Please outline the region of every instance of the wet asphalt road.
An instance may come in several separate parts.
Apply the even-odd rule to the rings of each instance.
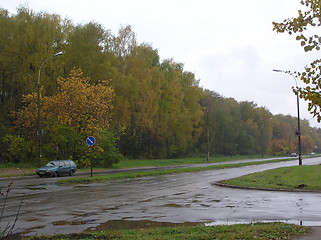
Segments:
[[[174,223],[193,222],[202,222],[210,224],[230,224],[244,222],[279,220],[310,226],[321,226],[321,193],[304,193],[261,191],[225,188],[212,185],[217,181],[232,178],[259,171],[285,166],[297,165],[297,161],[275,163],[237,168],[197,172],[145,178],[133,180],[84,185],[66,186],[59,186],[55,184],[58,179],[50,178],[26,177],[22,178],[0,179],[0,185],[4,186],[13,180],[13,188],[8,199],[0,225],[2,229],[8,224],[12,224],[23,194],[26,194],[21,209],[18,220],[15,227],[16,231],[29,235],[54,234],[79,232],[88,229],[94,229],[100,225],[113,220],[132,221],[139,221],[144,220],[158,222],[170,222]],[[311,159],[303,159],[303,164],[321,164],[321,157]]]

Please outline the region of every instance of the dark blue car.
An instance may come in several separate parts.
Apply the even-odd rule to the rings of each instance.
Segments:
[[[77,167],[74,161],[70,160],[54,160],[56,161],[51,161],[46,164],[46,165],[41,167],[37,169],[36,174],[41,177],[44,176],[51,176],[56,177],[64,175],[68,175],[72,176],[77,170]]]

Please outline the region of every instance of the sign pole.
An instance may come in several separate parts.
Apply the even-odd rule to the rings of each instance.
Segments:
[[[92,163],[93,155],[93,146],[96,142],[96,139],[92,136],[90,136],[86,138],[86,142],[87,144],[90,148],[90,160],[91,164],[90,162],[91,168],[91,177],[93,177],[93,161]]]
[[[92,158],[93,158],[92,155],[93,150],[92,152],[93,147],[91,145],[90,150],[90,158],[91,172],[91,177],[93,177],[93,165]]]

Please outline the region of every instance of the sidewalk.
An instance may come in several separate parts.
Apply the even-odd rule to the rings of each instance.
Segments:
[[[290,239],[293,240],[321,240],[321,227],[317,226],[319,227],[311,227],[312,229],[311,233],[308,234],[304,236],[296,237]]]

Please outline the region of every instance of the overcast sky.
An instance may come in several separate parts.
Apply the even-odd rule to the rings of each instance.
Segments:
[[[274,114],[281,114],[297,116],[296,98],[291,89],[295,84],[294,79],[289,75],[273,72],[272,69],[277,69],[295,71],[302,71],[304,67],[318,57],[318,53],[305,53],[295,37],[274,32],[272,24],[273,21],[280,22],[287,18],[297,16],[297,10],[303,8],[299,0],[227,0],[223,1],[213,0],[116,0],[94,0],[88,1],[74,0],[1,0],[0,5],[14,15],[19,5],[26,5],[33,10],[59,14],[61,17],[71,19],[74,24],[81,24],[93,21],[100,23],[106,29],[110,29],[115,35],[121,25],[131,25],[133,30],[137,35],[138,43],[148,42],[157,50],[162,59],[172,58],[176,62],[183,63],[187,71],[193,72],[200,81],[200,86],[218,93],[225,97],[232,97],[239,101],[252,101],[268,109]],[[300,99],[301,118],[309,119],[311,126],[321,127],[307,110],[307,104]],[[300,80],[297,85],[301,85]]]

